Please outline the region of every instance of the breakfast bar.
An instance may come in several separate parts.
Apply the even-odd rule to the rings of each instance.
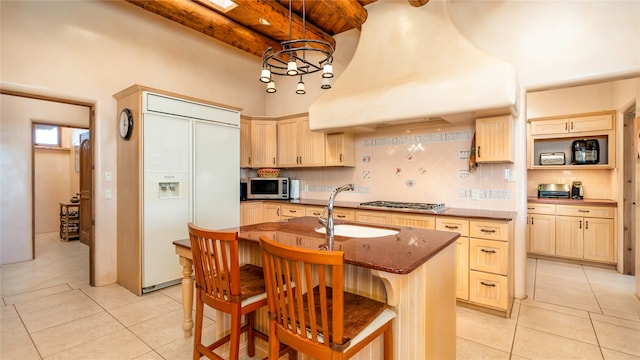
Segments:
[[[345,290],[386,302],[397,314],[394,324],[394,359],[455,358],[455,308],[456,304],[455,281],[455,240],[461,235],[457,233],[396,226],[366,225],[372,227],[398,231],[393,235],[384,235],[375,237],[335,236],[334,249],[344,251],[345,267]],[[326,246],[325,235],[315,230],[320,226],[316,217],[301,217],[279,222],[270,222],[232,228],[225,230],[239,232],[240,246],[240,263],[261,264],[259,237],[264,235],[278,242],[293,246],[316,249]],[[193,295],[192,264],[189,240],[180,240],[174,242],[183,270],[182,290],[185,319],[183,325],[185,336],[190,336],[193,325],[191,318]],[[375,359],[382,349],[382,343],[380,338],[363,350]],[[220,316],[216,321],[217,333],[222,335],[229,327],[228,322]],[[258,313],[258,326],[267,328],[266,309]],[[337,221],[335,225],[346,224]],[[365,225],[361,223],[351,223],[355,225]]]

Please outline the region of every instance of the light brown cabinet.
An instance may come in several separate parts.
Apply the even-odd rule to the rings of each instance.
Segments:
[[[528,203],[528,254],[552,256],[577,260],[583,260],[615,264],[615,212],[613,207],[594,206],[537,204]]]
[[[277,166],[282,167],[312,167],[325,165],[325,133],[320,131],[311,131],[309,128],[309,120],[307,115],[288,119],[278,120],[278,157]]]
[[[286,219],[305,216],[306,209],[304,205],[294,204],[285,204],[280,204],[280,216],[282,220],[286,220]]]
[[[479,163],[490,163],[513,162],[514,158],[513,143],[513,118],[509,115],[503,115],[476,119],[476,161]]]
[[[436,220],[436,230],[445,231],[457,232],[461,235],[456,241],[456,298],[464,300],[469,300],[469,220],[460,218],[438,217]]]
[[[429,229],[435,229],[435,216],[417,215],[413,214],[391,213],[391,224],[400,226],[420,228]]]
[[[528,229],[528,252],[545,255],[554,255],[556,247],[556,230],[555,205],[551,204],[528,204],[528,211],[527,221]]]
[[[355,221],[362,222],[377,224],[386,225],[391,225],[392,221],[392,216],[390,212],[379,211],[371,210],[355,210]]]
[[[326,135],[326,143],[325,162],[326,166],[355,166],[356,162],[355,157],[355,135],[352,133],[335,133]]]
[[[334,213],[334,220],[349,221],[355,221],[355,212],[353,209],[343,208],[334,208],[333,215]],[[325,207],[319,206],[307,206],[305,211],[305,215],[307,216],[320,217],[323,213]]]
[[[277,166],[277,122],[272,120],[251,120],[250,136],[251,138],[251,163],[250,167],[254,168],[271,167]]]
[[[616,149],[615,144],[616,140],[615,133],[615,110],[599,112],[540,118],[529,119],[527,126],[527,167],[532,170],[549,169],[580,169],[584,170],[603,169],[611,169],[615,167]],[[577,165],[571,163],[572,145],[573,141],[588,138],[598,141],[600,150],[599,163],[595,164],[583,164]],[[547,165],[541,164],[540,158],[543,153],[564,153],[565,164]]]
[[[251,167],[251,141],[251,120],[245,118],[241,118],[240,125],[240,168],[246,168]]]
[[[263,204],[263,215],[262,222],[271,222],[280,221],[281,219],[281,213],[280,206],[279,204],[269,203],[268,202]]]
[[[241,202],[240,207],[240,222],[241,226],[257,224],[262,222],[263,214],[263,202]]]

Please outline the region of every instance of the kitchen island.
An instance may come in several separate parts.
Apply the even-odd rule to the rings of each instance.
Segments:
[[[459,237],[458,233],[394,226],[383,227],[398,230],[398,234],[371,238],[335,237],[334,249],[344,251],[345,261],[345,290],[388,303],[397,314],[394,324],[394,359],[455,358],[455,308],[456,302],[455,281],[455,240]],[[265,235],[279,242],[294,246],[317,249],[325,244],[325,236],[315,231],[319,225],[316,217],[302,217],[280,222],[271,222],[226,229],[239,232],[241,263],[262,264],[258,240],[260,236]],[[185,321],[183,326],[186,337],[192,332],[191,309],[193,293],[192,266],[188,239],[174,242],[183,268],[183,302],[185,309]],[[382,339],[378,339],[362,351],[369,354],[364,357],[379,358],[382,351]],[[216,320],[217,334],[223,334],[229,327],[229,321],[221,316]],[[258,326],[267,329],[266,309],[261,309],[258,315]]]

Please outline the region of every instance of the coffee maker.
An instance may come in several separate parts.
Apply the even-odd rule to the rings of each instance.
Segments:
[[[574,199],[583,199],[584,193],[582,185],[580,181],[575,181],[572,183],[571,192],[571,198]]]

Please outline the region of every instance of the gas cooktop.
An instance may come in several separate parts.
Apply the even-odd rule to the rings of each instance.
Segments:
[[[373,208],[384,208],[406,210],[416,210],[425,212],[430,213],[439,213],[445,210],[445,206],[443,203],[439,204],[431,203],[421,203],[405,202],[383,201],[372,201],[370,202],[366,202],[360,203],[360,207]]]

